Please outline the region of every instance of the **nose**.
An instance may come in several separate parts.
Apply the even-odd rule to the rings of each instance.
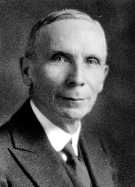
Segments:
[[[78,63],[75,64],[75,63],[70,67],[70,71],[67,77],[66,81],[66,85],[69,87],[76,87],[80,86],[81,87],[85,85],[84,73],[85,75],[84,70],[83,65],[82,65]]]

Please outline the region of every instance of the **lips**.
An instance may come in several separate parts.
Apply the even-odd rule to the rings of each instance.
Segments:
[[[85,100],[85,98],[79,97],[70,97],[59,95],[57,95],[57,98],[60,98],[65,100],[74,101],[80,101]]]
[[[83,98],[79,98],[67,97],[62,96],[60,97],[66,100],[76,101],[80,101],[85,100]]]
[[[74,108],[80,108],[81,106],[81,108],[87,105],[88,101],[88,99],[83,97],[69,97],[61,95],[57,95],[56,98],[56,103],[61,106],[70,108],[74,109],[72,108],[76,109]]]
[[[59,100],[59,98],[62,102],[62,100],[66,102],[80,103],[81,103],[87,100],[87,98],[79,97],[69,97],[61,95],[57,95],[57,99]]]

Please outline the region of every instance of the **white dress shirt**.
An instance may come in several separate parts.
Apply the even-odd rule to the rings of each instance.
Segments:
[[[81,127],[81,122],[76,132],[72,134],[68,133],[62,129],[55,125],[45,116],[41,112],[36,106],[32,100],[31,99],[30,104],[35,115],[42,126],[47,135],[48,139],[49,139],[50,143],[54,149],[58,152],[61,152],[67,143],[71,140],[74,151],[77,157],[78,155],[78,143]],[[64,154],[61,154],[62,158],[66,161],[67,158],[66,157]]]

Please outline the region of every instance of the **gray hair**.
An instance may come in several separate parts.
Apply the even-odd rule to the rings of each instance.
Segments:
[[[44,18],[40,20],[33,26],[29,35],[28,41],[26,47],[25,53],[25,57],[32,59],[36,57],[36,49],[35,51],[36,45],[36,39],[39,34],[40,30],[42,27],[57,21],[67,19],[81,19],[86,20],[90,22],[92,22],[94,21],[97,25],[101,27],[100,23],[99,22],[95,20],[87,14],[81,11],[73,9],[62,9],[64,10],[54,11],[49,14]]]

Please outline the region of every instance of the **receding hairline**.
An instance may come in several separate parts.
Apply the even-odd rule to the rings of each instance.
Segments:
[[[96,20],[91,17],[91,16],[84,12],[74,9],[61,9],[63,10],[55,11],[54,11],[50,13],[44,18],[38,21],[33,28],[37,26],[38,28],[39,26],[39,30],[42,26],[45,26],[57,21],[61,20],[72,19],[81,19],[86,20],[90,22],[97,22]]]
[[[94,19],[89,15],[86,13],[79,10],[73,9],[61,9],[63,10],[55,11],[54,11],[50,13],[44,18],[40,20],[32,27],[28,40],[25,52],[25,56],[27,57],[31,57],[35,54],[36,57],[36,50],[35,52],[36,42],[37,38],[40,37],[40,32],[42,29],[43,27],[45,30],[45,26],[46,27],[52,23],[62,20],[68,20],[72,19],[77,20],[83,20],[87,21],[91,24],[93,24],[98,27],[103,34],[106,42],[106,39],[104,30],[102,26],[98,21]]]

